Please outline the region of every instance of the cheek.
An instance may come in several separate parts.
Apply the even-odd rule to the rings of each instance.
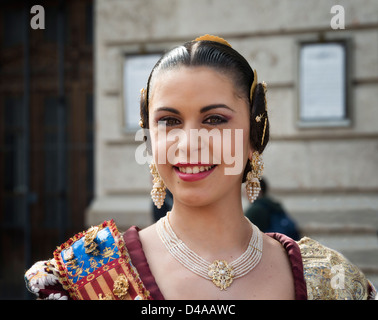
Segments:
[[[157,127],[150,129],[151,145],[154,159],[156,164],[165,164],[164,158],[165,159],[167,145],[166,136],[166,132],[162,130]]]
[[[158,137],[157,132],[154,131],[156,130],[150,130],[150,139],[152,152],[154,157],[157,155],[158,146],[158,142],[157,137]],[[156,160],[155,158],[155,162],[156,164]]]
[[[243,154],[248,153],[250,148],[249,137],[249,131],[245,129],[227,129],[223,131],[222,138],[222,150],[223,154],[227,154],[233,157],[243,157]],[[214,150],[220,149],[220,145],[214,145]]]
[[[174,129],[166,131],[165,128],[158,129],[152,130],[151,137],[151,143],[153,155],[154,160],[156,164],[163,165],[174,165],[180,162],[187,162],[186,144],[187,140],[185,137],[185,131],[178,129]]]

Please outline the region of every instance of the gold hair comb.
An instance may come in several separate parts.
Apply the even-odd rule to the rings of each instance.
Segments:
[[[261,143],[262,146],[264,141],[266,129],[267,123],[267,104],[266,95],[267,89],[267,85],[263,80],[262,84],[264,91],[264,95],[265,111],[265,115],[263,114],[260,115],[255,117],[256,122],[260,122],[263,117],[265,117],[264,127],[263,132]]]
[[[196,38],[195,41],[211,41],[220,43],[226,45],[230,47],[232,47],[227,41],[222,38],[221,38],[217,36],[207,34]]]
[[[142,99],[144,99],[144,95],[146,94],[146,90],[147,89],[143,88],[140,90],[141,98]],[[142,129],[144,127],[144,123],[142,119],[140,119],[139,121],[139,125]]]

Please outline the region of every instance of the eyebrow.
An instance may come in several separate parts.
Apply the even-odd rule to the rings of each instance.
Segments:
[[[204,113],[213,109],[222,108],[227,109],[233,112],[236,112],[225,104],[213,104],[215,105],[211,105],[203,107],[200,109],[200,113]],[[156,110],[157,111],[166,111],[174,113],[179,115],[180,113],[177,109],[169,107],[161,107]]]
[[[206,106],[202,108],[201,107],[200,113],[203,113],[213,109],[222,108],[228,109],[229,110],[233,112],[235,112],[235,111],[226,105],[224,104],[215,104],[213,105]]]

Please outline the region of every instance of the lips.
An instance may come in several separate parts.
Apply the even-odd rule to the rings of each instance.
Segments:
[[[216,165],[212,165],[208,164],[209,165],[197,164],[175,164],[174,169],[177,174],[182,180],[190,182],[204,179],[212,173],[216,167]]]

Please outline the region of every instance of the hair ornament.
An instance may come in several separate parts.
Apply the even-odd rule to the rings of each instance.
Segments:
[[[261,114],[255,117],[255,121],[257,122],[261,122],[262,118],[264,117],[264,113]]]
[[[147,89],[143,88],[140,90],[141,100],[144,99],[144,95],[146,94],[146,90]],[[144,128],[144,123],[142,119],[140,119],[139,122],[139,126],[142,128]]]
[[[265,81],[263,81],[262,84],[264,91],[265,106],[265,110],[267,111],[267,103],[266,99],[267,85]]]
[[[267,101],[266,99],[267,85],[265,81],[264,80],[261,84],[263,88],[264,92],[264,98],[265,112],[256,116],[255,119],[256,122],[261,122],[264,117],[265,119],[264,124],[263,133],[261,141],[261,145],[263,145],[264,141],[267,123]],[[252,98],[254,90],[254,89],[256,86],[255,82],[257,82],[257,75],[255,70],[254,73],[254,80],[251,89],[251,100],[252,102]]]
[[[200,37],[198,37],[193,41],[211,41],[220,43],[230,47],[232,47],[226,40],[217,36],[207,34]]]
[[[263,81],[262,84],[264,91],[264,96],[265,112],[266,110],[265,115],[267,111],[267,104],[266,95],[267,89],[267,85],[265,81]],[[261,143],[261,145],[263,145],[267,123],[267,114],[265,117],[265,120],[263,132]]]
[[[262,140],[261,139],[261,144],[262,146],[264,141],[266,128],[267,122],[267,117],[265,117],[265,121],[264,126]]]
[[[267,117],[266,113],[261,113],[263,114],[258,115],[255,117],[255,121],[259,123],[260,122],[261,122],[263,118],[265,118],[263,132],[261,143],[261,145],[263,145],[267,123]]]

